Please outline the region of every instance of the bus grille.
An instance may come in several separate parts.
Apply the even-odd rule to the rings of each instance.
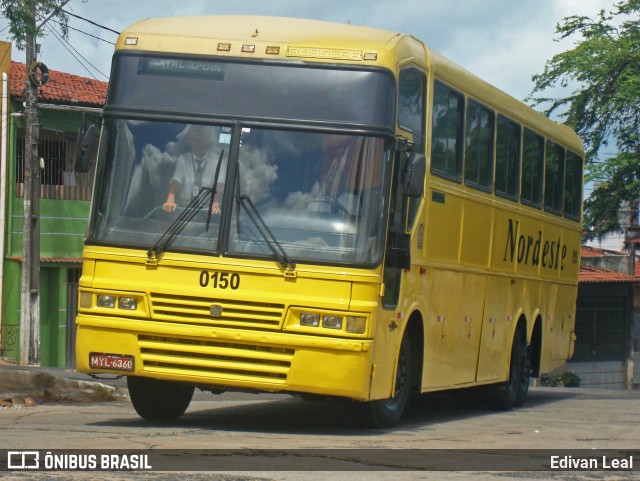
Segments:
[[[284,305],[274,303],[200,297],[151,293],[151,305],[154,319],[171,322],[179,322],[194,325],[265,328],[279,328],[283,322]],[[220,310],[222,314],[212,314],[213,306]]]
[[[160,336],[140,335],[138,339],[144,371],[151,372],[184,374],[201,376],[209,374],[214,375],[217,381],[224,379],[282,383],[286,381],[295,349],[216,340],[203,340]]]

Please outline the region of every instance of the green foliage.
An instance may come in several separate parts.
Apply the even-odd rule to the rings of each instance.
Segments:
[[[577,374],[570,371],[567,371],[562,373],[554,375],[548,379],[548,386],[555,387],[579,387],[581,382],[581,378]]]
[[[0,0],[0,9],[2,14],[10,23],[9,29],[18,49],[24,49],[26,37],[29,33],[35,37],[42,36],[42,28],[48,20],[53,19],[59,24],[63,37],[67,38],[68,30],[68,16],[62,9],[70,0]],[[33,16],[34,8],[35,6],[35,26]]]
[[[615,5],[612,12],[600,11],[596,18],[581,16],[566,17],[555,29],[561,39],[579,36],[574,48],[556,55],[548,61],[542,74],[533,76],[534,88],[528,99],[535,106],[543,106],[546,115],[557,114],[583,138],[587,160],[587,180],[600,180],[602,189],[585,203],[586,224],[598,235],[619,228],[617,214],[621,201],[638,202],[640,191],[638,184],[640,176],[640,0],[625,0]],[[610,141],[615,142],[618,154],[603,162],[597,162],[598,154]],[[563,97],[545,96],[541,94],[558,87],[561,92],[566,88],[575,88],[570,95]]]
[[[585,200],[585,224],[591,227],[593,234],[616,231],[621,229],[618,217],[618,211],[623,201],[638,201],[640,197],[640,159],[638,153],[622,152],[606,162],[592,165],[590,171],[590,177],[597,179],[607,179],[600,182],[589,198]]]

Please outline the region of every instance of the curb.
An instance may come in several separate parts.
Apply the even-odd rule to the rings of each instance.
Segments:
[[[76,380],[58,376],[46,371],[26,368],[11,368],[9,369],[0,369],[0,400],[5,407],[16,406],[25,406],[30,407],[47,402],[76,402],[80,403],[114,401],[124,397],[125,393],[116,387],[98,382]]]

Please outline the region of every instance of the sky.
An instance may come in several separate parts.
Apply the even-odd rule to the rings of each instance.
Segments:
[[[572,48],[575,38],[557,42],[556,26],[565,16],[578,15],[595,17],[601,9],[612,10],[614,0],[360,0],[142,0],[70,0],[65,10],[112,30],[121,31],[127,26],[145,18],[190,15],[222,15],[237,14],[281,16],[316,19],[382,28],[415,36],[437,51],[518,99],[524,100],[533,88],[532,75],[543,72],[545,63],[555,54]],[[45,27],[46,36],[40,39],[41,49],[38,59],[52,69],[106,81],[117,34],[78,18],[69,17],[69,38],[64,42],[59,36],[60,26],[50,20]],[[0,17],[0,40],[10,41],[6,19]],[[13,48],[12,60],[25,62],[25,53]]]

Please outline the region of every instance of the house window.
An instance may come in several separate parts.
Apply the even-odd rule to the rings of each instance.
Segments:
[[[46,130],[42,130],[39,134],[38,153],[38,158],[42,159],[43,168],[40,170],[41,198],[68,200],[90,200],[91,192],[95,170],[95,161],[90,172],[81,174],[74,172],[73,166],[74,162],[73,155],[75,151],[75,136],[70,134]],[[25,148],[25,135],[24,130],[19,130],[16,149],[16,194],[19,198],[24,196]]]

